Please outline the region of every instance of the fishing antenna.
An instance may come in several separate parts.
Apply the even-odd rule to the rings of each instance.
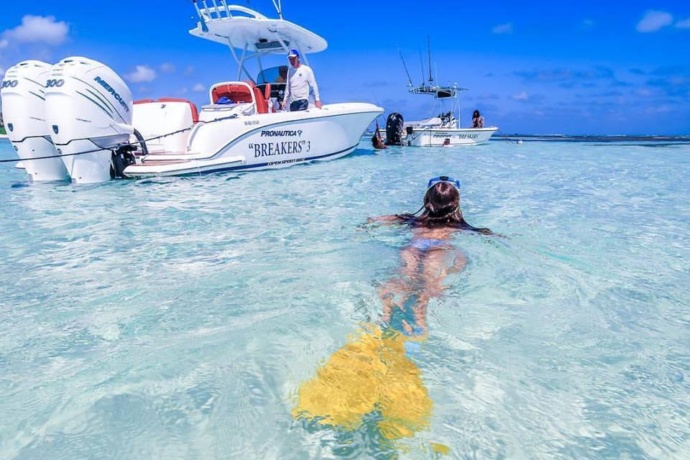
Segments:
[[[282,11],[281,0],[278,0],[276,3],[276,0],[272,0],[272,2],[277,11],[278,15],[280,19],[283,19],[282,15]]]
[[[405,70],[408,80],[408,86],[410,87],[414,86],[413,85],[410,74],[407,67],[402,54],[400,50],[399,49],[399,53]]]
[[[420,48],[419,52],[420,60],[421,72],[422,78],[422,82],[421,86],[425,86],[424,77],[425,71],[424,66],[422,53]]]
[[[432,69],[432,65],[430,47],[430,38],[428,35],[427,40],[428,38],[428,44],[427,42],[428,47],[429,67],[429,80],[430,86],[432,82],[433,83]]]

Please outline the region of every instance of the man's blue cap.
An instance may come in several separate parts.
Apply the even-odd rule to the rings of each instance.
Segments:
[[[288,55],[288,57],[298,57],[299,59],[300,55],[299,52],[295,49],[291,49]]]

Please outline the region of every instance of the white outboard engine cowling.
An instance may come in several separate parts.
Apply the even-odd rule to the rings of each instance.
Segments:
[[[31,181],[64,181],[69,180],[67,170],[50,137],[50,128],[46,122],[45,99],[45,86],[52,68],[51,64],[34,60],[27,60],[10,67],[5,74],[0,92],[2,99],[2,108],[4,121],[9,139],[16,151]]]
[[[70,57],[62,60],[53,66],[46,84],[46,114],[52,140],[59,151],[73,181],[79,183],[94,183],[107,181],[114,177],[113,156],[118,147],[128,144],[130,136],[133,132],[132,121],[133,103],[131,92],[125,83],[113,70],[101,63],[84,57]]]

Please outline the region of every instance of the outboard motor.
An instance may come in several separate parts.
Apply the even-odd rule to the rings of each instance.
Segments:
[[[386,124],[386,145],[403,145],[402,140],[404,136],[404,120],[401,114],[393,112],[388,116]]]
[[[34,60],[28,60],[19,63],[8,69],[5,75],[0,92],[2,99],[3,117],[9,139],[22,162],[31,181],[64,181],[69,180],[67,170],[50,137],[50,128],[46,122],[45,99],[45,84],[52,68],[51,64]]]
[[[122,155],[123,147],[129,144],[130,135],[133,134],[132,119],[133,108],[131,92],[125,83],[113,70],[101,63],[84,57],[68,57],[53,66],[46,84],[46,115],[51,137],[62,158],[73,181],[79,183],[94,183],[107,181],[116,176],[113,155]]]

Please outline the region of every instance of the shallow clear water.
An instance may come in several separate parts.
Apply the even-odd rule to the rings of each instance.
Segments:
[[[477,148],[393,149],[373,153],[364,140],[359,151],[343,159],[274,171],[116,182],[93,186],[27,183],[24,172],[0,163],[0,317],[0,457],[25,459],[124,458],[208,459],[217,458],[434,458],[444,455],[455,458],[686,458],[690,449],[690,212],[690,144],[524,142],[520,145],[498,140]],[[382,309],[375,287],[398,273],[399,251],[411,237],[405,229],[361,227],[367,217],[419,209],[427,178],[446,173],[462,180],[462,205],[467,221],[507,235],[505,239],[462,234],[454,240],[470,261],[464,272],[447,277],[445,295],[431,301],[428,312],[429,336],[409,358],[418,368],[433,405],[429,426],[394,442],[383,441],[373,422],[351,430],[292,419],[299,389],[365,323],[377,321]],[[0,139],[0,160],[14,157],[9,142]]]

